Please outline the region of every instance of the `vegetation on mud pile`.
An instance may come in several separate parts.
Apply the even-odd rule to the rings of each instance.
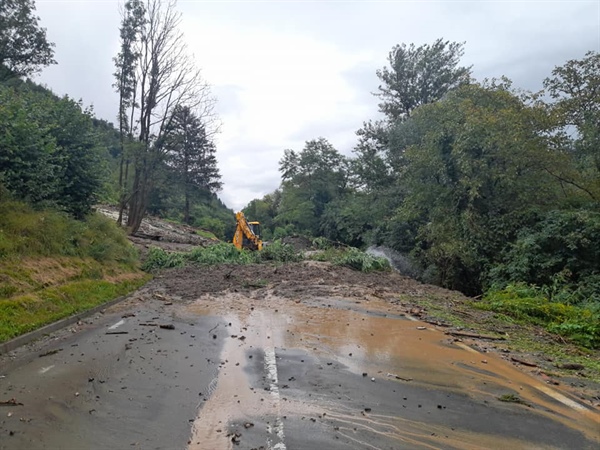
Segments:
[[[124,233],[111,220],[96,214],[89,215],[82,221],[72,219],[65,213],[49,210],[37,211],[24,203],[6,199],[0,201],[0,341],[6,340],[66,316],[80,312],[134,290],[147,280],[148,276],[139,271],[137,252],[128,241]]]
[[[199,247],[189,252],[168,252],[156,247],[151,248],[143,265],[143,270],[150,272],[160,269],[182,267],[188,264],[208,265],[229,264],[256,264],[266,262],[285,263],[301,261],[304,257],[302,253],[294,249],[292,245],[286,244],[280,241],[275,241],[259,252],[244,250],[240,251],[233,244],[221,243],[205,247]],[[322,261],[330,261],[335,264],[365,272],[390,270],[390,266],[387,260],[369,255],[357,249],[351,248],[329,252],[320,252],[310,258]]]

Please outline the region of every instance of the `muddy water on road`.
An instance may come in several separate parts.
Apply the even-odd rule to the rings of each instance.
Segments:
[[[376,448],[360,438],[360,430],[381,436],[405,446],[423,448],[534,448],[526,442],[392,415],[360,414],[325,396],[312,395],[283,397],[277,367],[276,349],[297,349],[324,361],[335,361],[348,371],[361,376],[365,373],[376,381],[385,380],[465,395],[477,402],[491,404],[499,408],[513,406],[499,403],[497,397],[504,394],[514,394],[535,408],[535,413],[579,431],[592,441],[599,441],[600,415],[574,401],[569,393],[555,390],[517,369],[494,354],[482,354],[452,340],[429,325],[393,314],[390,304],[374,298],[361,300],[323,299],[307,304],[279,298],[261,289],[253,298],[234,293],[222,294],[217,297],[207,295],[182,308],[181,314],[222,316],[228,326],[213,330],[215,334],[228,335],[221,357],[221,369],[213,384],[210,398],[202,404],[192,429],[189,448],[233,448],[235,439],[230,430],[253,427],[252,418],[264,417],[268,448],[286,449],[284,418],[291,416],[325,415],[338,423],[339,433],[360,446]],[[248,367],[262,357],[263,380],[268,388],[258,390],[250,378]]]

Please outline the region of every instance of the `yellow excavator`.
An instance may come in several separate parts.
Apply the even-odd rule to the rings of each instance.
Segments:
[[[236,215],[237,226],[233,238],[233,243],[238,250],[244,248],[261,251],[263,244],[260,238],[260,223],[255,221],[249,223],[242,212],[237,212]]]

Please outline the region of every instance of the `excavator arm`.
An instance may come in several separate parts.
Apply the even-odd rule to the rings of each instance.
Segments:
[[[237,224],[233,239],[233,243],[238,249],[247,248],[254,250],[262,250],[262,241],[257,231],[255,234],[254,227],[258,228],[259,222],[248,222],[242,212],[238,212],[236,215]]]

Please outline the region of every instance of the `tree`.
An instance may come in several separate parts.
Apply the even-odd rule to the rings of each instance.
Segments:
[[[342,155],[323,137],[315,140],[307,141],[303,150],[299,154],[291,150],[286,150],[280,164],[280,171],[282,175],[282,196],[278,215],[274,221],[280,225],[293,223],[301,230],[316,234],[320,225],[319,219],[323,214],[327,204],[337,198],[347,189],[348,181],[348,174],[347,159]]]
[[[187,49],[180,31],[181,14],[175,10],[176,1],[147,0],[144,11],[144,18],[139,30],[139,50],[135,52],[135,75],[133,99],[127,105],[131,122],[136,121],[133,130],[139,143],[133,154],[134,170],[129,201],[129,212],[127,226],[132,233],[137,231],[145,214],[154,184],[155,176],[165,158],[165,134],[176,107],[185,105],[193,109],[207,129],[207,135],[211,136],[216,130],[214,112],[214,99],[210,94],[210,88],[203,80],[193,60],[187,53]]]
[[[390,121],[406,120],[418,106],[434,102],[440,99],[450,90],[461,84],[469,81],[470,75],[470,67],[458,67],[459,62],[464,52],[463,47],[464,43],[452,43],[438,39],[431,45],[422,45],[416,48],[413,43],[408,47],[404,44],[394,46],[388,57],[390,68],[386,67],[376,72],[383,84],[379,86],[379,93],[374,94],[383,100],[379,105],[380,111],[384,113]]]
[[[199,189],[214,193],[221,189],[220,175],[215,154],[216,150],[214,143],[208,137],[205,128],[198,117],[187,106],[179,106],[174,109],[166,134],[164,147],[165,147],[167,164],[173,169],[183,187],[185,203],[184,208],[184,223],[190,223],[190,200],[193,191]]]
[[[395,220],[416,225],[417,233],[414,254],[432,275],[431,281],[472,294],[480,292],[483,275],[507,243],[515,239],[517,231],[538,213],[556,207],[562,198],[559,184],[546,171],[557,164],[556,155],[548,151],[547,138],[539,131],[543,129],[546,114],[544,109],[526,105],[521,98],[502,88],[471,84],[458,88],[441,101],[419,108],[407,122],[398,125],[400,135],[405,128],[413,141],[405,150],[406,167],[402,175],[406,193]]]
[[[34,15],[35,5],[33,0],[1,0],[0,5],[0,79],[12,76],[29,76],[39,71],[44,67],[57,62],[53,59],[53,50],[54,44],[47,41],[45,29],[38,26],[39,17]]]
[[[562,182],[576,187],[587,195],[590,200],[598,201],[600,197],[600,54],[596,52],[588,52],[582,60],[571,60],[562,66],[557,67],[553,70],[551,78],[547,78],[544,82],[544,86],[555,102],[549,106],[555,116],[556,122],[556,134],[562,138],[562,150],[567,149],[573,150],[569,156],[574,158],[578,166],[576,171],[564,171],[571,165],[567,164],[553,171],[553,175]],[[572,133],[574,127],[577,133]]]
[[[102,188],[105,174],[103,160],[106,150],[105,144],[94,127],[91,110],[82,108],[81,102],[76,102],[67,97],[59,98],[46,90],[18,80],[16,87],[0,86],[0,176],[5,187],[16,196],[32,204],[54,206],[66,211],[80,220],[90,211]]]
[[[127,0],[122,11],[122,22],[120,30],[121,48],[119,53],[114,59],[116,70],[114,74],[115,80],[113,86],[119,94],[119,110],[118,115],[120,146],[119,179],[118,178],[120,196],[119,201],[119,214],[117,222],[121,226],[123,213],[128,198],[127,185],[129,174],[131,143],[133,139],[135,106],[137,106],[135,97],[137,81],[135,71],[137,66],[137,62],[141,56],[139,42],[142,29],[145,23],[145,7],[141,0]]]

